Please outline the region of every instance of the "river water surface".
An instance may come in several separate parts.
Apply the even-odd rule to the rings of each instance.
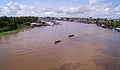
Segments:
[[[60,21],[61,25],[50,26],[42,27],[37,27],[28,29],[24,31],[22,31],[18,33],[8,35],[0,36],[0,70],[120,70],[120,33],[113,30],[102,28],[97,26],[93,24],[86,24],[74,22],[72,22]],[[59,40],[59,39],[63,41],[57,44],[54,44],[55,40]],[[75,36],[70,38],[66,37],[70,34],[75,34]]]

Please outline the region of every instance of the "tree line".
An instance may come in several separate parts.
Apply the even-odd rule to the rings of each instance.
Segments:
[[[0,33],[8,31],[11,31],[23,28],[23,27],[28,26],[31,24],[29,23],[35,22],[39,19],[36,17],[30,17],[32,16],[28,17],[9,17],[3,16],[1,17],[0,18]]]

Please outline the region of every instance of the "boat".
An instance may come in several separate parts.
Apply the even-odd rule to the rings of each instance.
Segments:
[[[30,23],[31,28],[32,27],[36,26],[36,23]]]
[[[103,24],[102,25],[101,24],[102,28],[106,28],[107,26]]]
[[[102,28],[106,28],[106,26],[102,26]]]
[[[61,42],[61,40],[55,40],[55,44]]]
[[[73,34],[69,34],[71,35],[68,35],[68,37],[72,37],[76,35]]]
[[[37,26],[50,26],[50,24],[46,23],[30,23],[31,28],[32,27]]]
[[[120,28],[115,28],[116,31],[120,31]]]

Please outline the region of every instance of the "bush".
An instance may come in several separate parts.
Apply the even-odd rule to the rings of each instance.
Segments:
[[[3,32],[3,29],[0,29],[0,33]]]
[[[42,21],[38,21],[35,23],[42,23]]]

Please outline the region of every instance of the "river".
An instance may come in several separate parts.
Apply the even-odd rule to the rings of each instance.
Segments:
[[[18,33],[8,35],[0,36],[0,70],[120,70],[120,32],[116,32],[115,30],[107,29],[99,27],[94,24],[87,24],[75,22],[60,21],[61,25],[49,26],[38,27],[30,28],[26,30],[22,31]],[[55,44],[54,45],[55,40],[62,40],[62,42]],[[75,34],[75,36],[70,38],[67,36],[70,34]]]

